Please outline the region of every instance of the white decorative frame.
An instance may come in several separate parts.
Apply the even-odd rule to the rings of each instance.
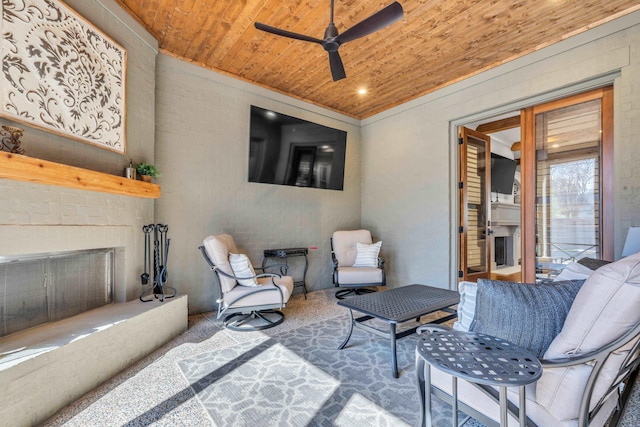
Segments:
[[[0,75],[0,116],[121,153],[125,153],[125,84],[126,50],[59,0],[2,0],[2,18],[0,22],[2,37],[0,52],[3,66]]]

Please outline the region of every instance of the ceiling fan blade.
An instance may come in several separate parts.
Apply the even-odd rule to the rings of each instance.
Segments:
[[[255,21],[254,25],[257,29],[277,35],[299,40],[322,44],[323,40],[308,36],[284,30],[264,24]]]
[[[343,64],[339,54],[337,50],[335,51],[329,51],[329,57],[330,67],[333,81],[337,81],[342,79],[346,77],[346,76]]]
[[[379,30],[395,22],[403,17],[403,8],[397,1],[374,14],[345,31],[336,38],[336,41],[341,44],[366,36]]]

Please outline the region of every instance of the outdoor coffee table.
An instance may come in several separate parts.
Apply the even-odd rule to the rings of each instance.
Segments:
[[[396,333],[396,325],[413,319],[419,320],[421,316],[438,311],[444,311],[452,314],[444,316],[431,323],[441,323],[457,318],[457,313],[451,307],[459,303],[459,292],[422,285],[414,284],[406,286],[363,295],[359,295],[338,301],[338,305],[348,308],[350,315],[350,326],[347,336],[338,349],[344,349],[352,334],[354,326],[382,337],[390,339],[391,347],[391,360],[392,376],[397,379],[398,375],[396,348],[396,340],[414,333],[418,326]],[[387,322],[389,326],[389,333],[363,323],[374,318]],[[354,319],[353,310],[366,315]]]

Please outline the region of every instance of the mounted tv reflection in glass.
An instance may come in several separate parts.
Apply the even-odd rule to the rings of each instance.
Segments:
[[[251,106],[248,181],[252,182],[338,190],[343,190],[347,132],[335,129],[311,122],[254,106]]]

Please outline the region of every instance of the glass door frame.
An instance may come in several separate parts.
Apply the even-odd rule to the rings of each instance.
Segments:
[[[459,130],[459,160],[460,164],[459,171],[459,216],[460,222],[458,226],[460,254],[460,268],[458,274],[459,280],[476,282],[479,277],[489,279],[491,274],[491,229],[490,190],[491,186],[490,165],[491,143],[490,137],[480,132],[461,126]],[[476,224],[478,229],[484,230],[484,244],[483,251],[480,251],[480,256],[484,258],[483,262],[484,270],[472,272],[469,271],[469,259],[470,247],[469,243],[470,221],[468,208],[469,204],[468,153],[469,140],[473,140],[484,149],[485,159],[484,171],[481,179],[484,183],[484,188],[480,195],[481,199],[480,208],[483,212],[478,215],[484,220],[482,225]]]
[[[577,95],[523,109],[522,114],[521,141],[521,175],[522,197],[521,203],[522,245],[522,280],[529,283],[535,282],[536,276],[536,154],[535,131],[535,118],[537,114],[601,98],[602,124],[601,153],[601,210],[600,214],[601,228],[601,258],[608,260],[614,260],[613,209],[614,184],[613,167],[613,85],[598,89]]]

